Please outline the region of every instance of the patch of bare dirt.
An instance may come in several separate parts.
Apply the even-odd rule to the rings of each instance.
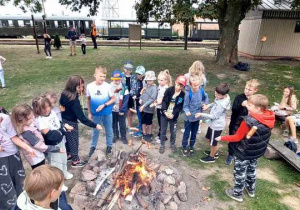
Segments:
[[[286,196],[281,199],[281,203],[282,203],[290,207],[291,209],[298,210],[300,209],[300,206],[299,197],[291,196]]]
[[[219,78],[218,79],[222,80],[226,78],[228,76],[225,74],[217,74],[215,75]]]
[[[279,179],[277,177],[271,169],[265,168],[258,168],[257,171],[257,177],[258,179],[262,179],[278,184],[280,183]]]

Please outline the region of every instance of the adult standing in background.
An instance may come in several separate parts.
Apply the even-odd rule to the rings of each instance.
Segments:
[[[74,27],[72,25],[70,29],[68,32],[68,37],[70,45],[70,56],[75,55],[76,55],[76,42],[77,34]]]
[[[97,49],[97,44],[96,40],[97,36],[97,31],[96,27],[94,23],[92,23],[91,26],[92,26],[91,35],[92,40],[94,45],[94,49]]]

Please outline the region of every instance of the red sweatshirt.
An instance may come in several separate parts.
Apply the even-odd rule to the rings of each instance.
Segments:
[[[270,128],[273,128],[275,123],[275,116],[273,112],[269,110],[266,110],[262,113],[264,114],[259,114],[250,112],[249,115],[256,119],[256,120]],[[240,126],[237,131],[234,135],[226,136],[222,136],[221,139],[222,141],[233,142],[238,142],[245,138],[245,137],[250,130],[250,129],[244,120],[243,120]]]

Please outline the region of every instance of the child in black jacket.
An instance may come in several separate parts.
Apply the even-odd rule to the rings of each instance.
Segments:
[[[186,80],[185,77],[181,75],[177,78],[175,82],[175,86],[170,87],[165,91],[162,103],[162,107],[161,109],[162,113],[161,120],[161,135],[160,133],[161,146],[159,150],[160,153],[163,154],[165,150],[166,131],[167,131],[168,124],[170,124],[170,128],[171,138],[170,136],[171,149],[172,153],[177,151],[176,145],[175,147],[176,134],[176,130],[177,120],[180,113],[183,109],[184,99],[185,94],[184,92],[184,88],[186,84]]]

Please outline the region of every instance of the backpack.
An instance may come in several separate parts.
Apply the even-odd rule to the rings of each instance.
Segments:
[[[297,149],[297,144],[295,142],[288,140],[290,141],[285,142],[284,145],[285,146],[291,150],[295,153],[296,153]]]
[[[234,64],[234,68],[240,71],[250,71],[250,65],[247,63],[238,62],[235,66]]]
[[[199,92],[201,92],[202,100],[200,101],[205,101],[205,100],[207,96],[207,94],[205,93],[203,88],[199,88]],[[192,91],[190,87],[189,92],[189,99],[191,102],[192,95]]]

